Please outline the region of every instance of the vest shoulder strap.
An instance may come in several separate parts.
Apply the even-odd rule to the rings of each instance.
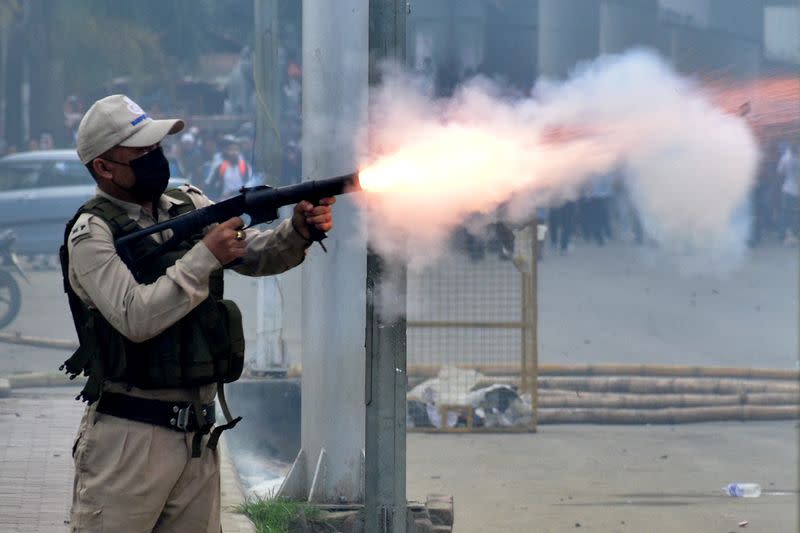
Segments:
[[[164,194],[169,197],[180,202],[179,204],[174,204],[170,210],[170,215],[174,217],[183,214],[193,211],[196,209],[195,205],[190,195],[185,191],[176,188],[167,190]]]
[[[124,209],[106,198],[100,197],[95,197],[82,206],[79,213],[87,212],[98,216],[108,223],[114,238],[122,234],[130,232],[138,228],[138,224],[131,218]]]

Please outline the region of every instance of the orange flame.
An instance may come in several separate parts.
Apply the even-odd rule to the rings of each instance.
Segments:
[[[518,168],[522,143],[508,140],[489,131],[476,127],[457,126],[445,128],[424,136],[425,142],[412,142],[378,158],[359,172],[360,186],[367,191],[394,195],[426,193],[426,197],[447,200],[459,195],[469,195],[483,186],[490,189],[492,180],[514,175],[511,169]]]
[[[397,192],[401,189],[408,189],[408,177],[419,176],[421,168],[407,160],[396,158],[387,158],[378,163],[359,171],[359,179],[361,187],[366,191],[373,192]]]

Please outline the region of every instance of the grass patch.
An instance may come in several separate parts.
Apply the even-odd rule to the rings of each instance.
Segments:
[[[245,502],[236,507],[235,511],[248,517],[255,524],[257,533],[285,533],[291,521],[302,513],[309,520],[318,519],[322,511],[317,507],[306,502],[294,501],[283,499],[266,499],[259,497],[249,497]]]

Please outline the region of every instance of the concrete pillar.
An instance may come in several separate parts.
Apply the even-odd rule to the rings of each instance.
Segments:
[[[436,85],[440,96],[449,95],[467,73],[474,73],[484,60],[484,35],[485,3],[481,0],[428,0],[411,3],[411,11],[408,20],[408,53],[411,69],[422,70],[426,58],[431,59],[435,70]]]
[[[512,2],[487,4],[484,45],[484,62],[481,73],[491,76],[499,76],[507,80],[514,86],[523,90],[529,90],[535,80],[537,69],[537,13],[528,0],[516,0]]]
[[[751,79],[759,76],[763,48],[764,0],[694,0],[690,11],[687,4],[673,0],[661,0],[661,7],[677,15],[678,22],[669,29],[667,49],[676,68],[684,72],[703,75],[716,79],[722,78]]]
[[[447,59],[448,45],[451,38],[449,20],[449,10],[450,4],[448,0],[426,0],[425,2],[413,3],[408,18],[408,29],[407,52],[411,69],[418,70],[423,69],[425,59],[430,59],[434,66],[442,64]]]
[[[253,68],[253,75],[257,91],[261,94],[260,105],[256,106],[257,113],[255,159],[254,164],[257,170],[264,173],[267,185],[279,185],[280,177],[279,171],[282,160],[282,150],[280,142],[281,90],[281,69],[278,55],[279,49],[279,17],[278,0],[267,0],[254,3],[255,46]]]
[[[386,316],[384,308],[405,308],[407,272],[404,265],[387,264],[376,254],[370,253],[368,257],[366,344],[367,348],[366,385],[365,485],[365,531],[391,531],[395,533],[405,533],[407,524],[406,479],[406,402],[407,386],[406,319],[404,314],[400,316]],[[381,283],[393,287],[392,294],[381,293]],[[390,523],[390,529],[380,529]],[[390,303],[384,300],[391,297]]]
[[[387,264],[371,250],[367,258],[366,298],[366,372],[365,394],[366,414],[365,437],[365,482],[364,531],[389,531],[396,533],[415,531],[412,523],[409,528],[406,494],[406,397],[408,386],[406,368],[406,322],[405,318],[407,273],[404,264]],[[380,61],[392,60],[405,65],[407,7],[405,0],[370,0],[370,25],[369,46],[371,62],[369,76],[371,86],[380,83]],[[394,310],[404,310],[399,316],[386,316],[386,308]],[[381,287],[392,287],[392,291],[382,291]]]
[[[351,198],[340,197],[335,209],[335,229],[325,242],[329,252],[324,254],[318,244],[312,247],[303,267],[302,302],[303,315],[301,450],[280,491],[281,495],[321,503],[363,503],[363,457],[365,418],[364,394],[366,242],[359,215]],[[303,139],[302,174],[306,180],[339,175],[357,170],[356,133],[366,112],[368,73],[368,0],[305,0],[303,6]]]
[[[266,185],[277,186],[281,184],[283,151],[280,122],[283,111],[281,92],[286,67],[279,57],[279,36],[281,25],[288,21],[281,19],[280,5],[287,0],[259,0],[254,3],[255,48],[254,77],[258,94],[262,95],[257,107],[255,158],[254,164],[257,170],[263,172]],[[281,275],[257,278],[257,331],[254,351],[249,353],[248,366],[255,373],[282,374],[291,365],[300,363],[302,330],[301,309],[301,269],[294,269]],[[291,216],[292,207],[281,208],[281,219]],[[283,295],[297,295],[285,299]]]
[[[599,49],[601,54],[620,53],[635,46],[643,46],[655,48],[657,44],[659,7],[658,0],[603,0],[600,7]]]
[[[538,75],[558,79],[565,78],[578,62],[595,58],[598,52],[599,34],[599,0],[538,0],[538,25],[539,29],[538,46]]]

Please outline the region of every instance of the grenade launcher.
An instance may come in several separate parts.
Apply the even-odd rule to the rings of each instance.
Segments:
[[[124,262],[132,269],[154,257],[173,249],[181,242],[210,225],[223,222],[235,216],[247,215],[250,219],[249,227],[278,219],[278,209],[283,206],[295,204],[303,200],[316,204],[323,198],[330,197],[362,190],[359,181],[358,172],[346,175],[305,182],[294,185],[274,188],[267,186],[259,186],[251,188],[243,188],[239,194],[219,202],[133,232],[115,240],[117,252]],[[153,251],[139,257],[132,257],[132,244],[152,234],[162,232],[166,230],[172,230],[172,236]],[[310,227],[311,239],[315,241],[321,241],[326,238],[326,234],[315,227]]]

